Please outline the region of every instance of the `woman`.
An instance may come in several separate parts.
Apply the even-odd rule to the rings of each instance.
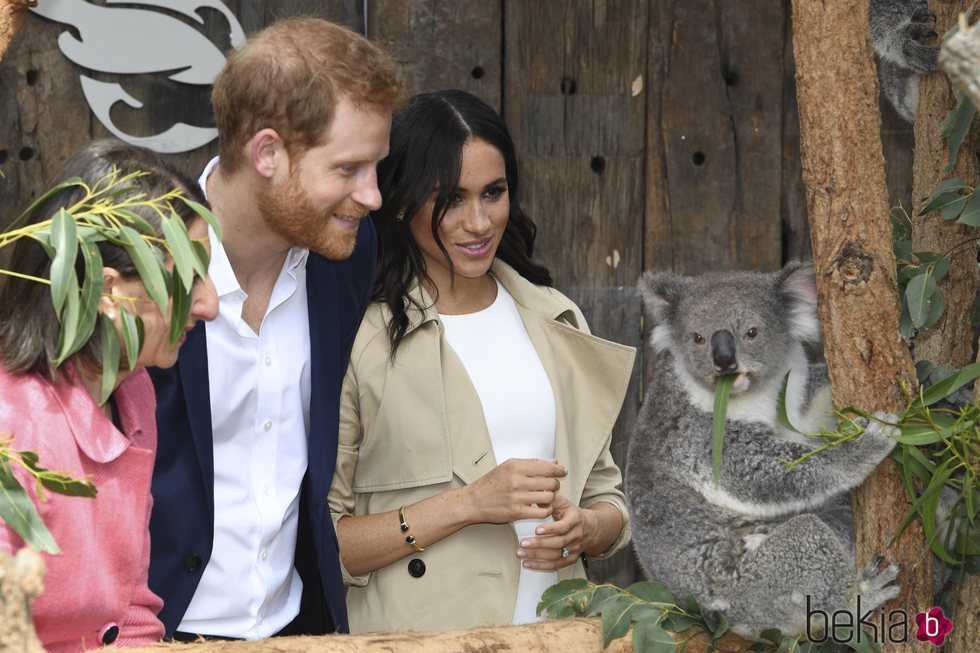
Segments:
[[[60,327],[52,305],[50,286],[8,275],[0,294],[0,426],[12,449],[36,451],[42,466],[92,481],[99,493],[94,500],[46,493],[46,500],[39,502],[33,479],[17,464],[11,465],[63,553],[43,556],[47,567],[43,592],[33,604],[34,623],[41,643],[48,652],[80,651],[114,642],[119,646],[136,646],[160,640],[165,630],[156,616],[163,603],[148,589],[150,484],[156,448],[155,397],[145,366],[171,366],[177,359],[177,347],[170,345],[170,309],[165,315],[149,297],[133,262],[123,247],[108,241],[98,243],[103,265],[99,312],[121,330],[123,310],[142,319],[144,342],[131,372],[128,364],[121,365],[109,400],[100,405],[103,375],[101,364],[101,317],[91,338],[60,367],[54,365]],[[86,146],[65,165],[56,179],[78,177],[91,187],[116,170],[123,175],[140,171],[150,173],[126,183],[127,190],[113,199],[117,202],[160,197],[177,188],[187,197],[203,203],[197,188],[152,153],[114,141],[103,141]],[[52,265],[47,253],[30,238],[17,241],[9,271],[47,279]],[[190,294],[191,307],[185,330],[200,320],[213,320],[218,303],[211,282],[197,278]],[[62,207],[73,207],[84,195],[76,185],[56,193],[32,213],[31,222],[47,220]],[[191,237],[207,247],[207,225],[188,204],[175,198],[169,203],[185,224]],[[159,212],[150,207],[133,205],[130,209],[149,224],[158,239],[164,239]],[[0,548],[13,553],[25,543],[7,524],[0,521]],[[77,273],[85,274],[80,255]]]
[[[621,548],[629,539],[619,471],[609,454],[609,440],[631,373],[634,349],[592,337],[577,306],[552,288],[549,272],[531,260],[536,227],[520,208],[515,150],[503,121],[488,105],[462,90],[417,95],[394,121],[389,156],[378,167],[384,206],[374,217],[379,231],[380,255],[376,297],[356,336],[341,401],[340,449],[329,504],[336,526],[347,583],[351,631],[456,629],[491,623],[533,622],[542,592],[560,579],[584,575],[583,556],[602,558]]]

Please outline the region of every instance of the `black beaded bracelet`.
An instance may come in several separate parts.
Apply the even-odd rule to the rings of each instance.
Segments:
[[[406,521],[405,514],[406,506],[402,505],[399,510],[399,524],[401,532],[406,534],[405,541],[413,547],[416,553],[425,551],[425,548],[418,545],[413,535],[409,534],[409,526]]]

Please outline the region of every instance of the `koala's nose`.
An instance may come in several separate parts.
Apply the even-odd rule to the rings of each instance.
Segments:
[[[735,354],[735,342],[734,337],[730,331],[726,330],[719,330],[714,333],[711,338],[712,354],[713,363],[717,372],[724,374],[732,372],[737,369],[737,364]]]

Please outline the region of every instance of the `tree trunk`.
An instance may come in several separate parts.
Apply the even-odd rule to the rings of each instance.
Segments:
[[[36,0],[0,0],[0,61],[12,42],[22,30],[24,17],[28,8],[36,6]]]
[[[920,100],[915,130],[915,147],[913,169],[913,250],[945,253],[955,249],[951,257],[949,274],[939,284],[946,296],[946,312],[938,323],[915,338],[915,358],[962,367],[973,361],[972,310],[978,282],[976,259],[977,249],[976,242],[958,246],[976,237],[976,229],[943,220],[937,211],[921,218],[916,216],[929,199],[930,194],[946,177],[959,176],[972,186],[976,186],[979,179],[977,153],[980,142],[977,129],[973,129],[961,146],[953,172],[943,173],[948,157],[947,143],[940,131],[940,125],[955,104],[949,81],[944,74],[932,74],[922,78],[920,84]],[[937,30],[941,35],[955,25],[960,12],[967,10],[973,0],[957,0],[956,2],[934,3]]]
[[[954,286],[952,279],[944,289],[947,294],[946,310],[948,317],[934,327],[937,332],[935,339],[941,343],[935,350],[916,347],[916,358],[951,363],[959,367],[970,361],[970,355],[964,353],[972,342],[971,316],[963,310],[972,308],[977,289],[975,267],[976,245],[962,248],[951,263],[950,272],[956,269],[967,278],[962,288]],[[930,143],[930,150],[919,145],[919,130],[928,133],[933,140],[939,141],[939,123],[953,103],[948,83],[941,75],[934,75],[920,90],[919,116],[916,126],[915,184],[921,191],[914,196],[919,198],[930,190],[929,181],[939,182],[938,174],[931,172],[930,168],[940,169],[946,163],[945,143]],[[980,108],[980,24],[962,31],[944,45],[940,59],[943,69],[966,93],[973,105]],[[980,639],[980,575],[967,576],[966,585],[954,591],[953,604],[955,629],[946,648],[949,653],[969,653]],[[980,182],[980,174],[977,153],[980,148],[980,138],[975,127],[960,149],[952,175],[961,177],[975,188]],[[941,34],[954,25],[960,11],[965,11],[970,2],[960,1],[952,6],[936,5],[936,31]],[[942,225],[947,236],[937,241],[949,247],[956,245],[956,241],[976,234],[974,230],[951,225]],[[928,215],[913,233],[920,249],[918,238],[928,243],[941,219],[935,215]],[[948,322],[956,322],[949,310],[961,302],[962,308],[958,313],[962,328],[950,327]],[[980,383],[974,387],[974,401],[980,401]]]
[[[818,285],[819,309],[835,405],[896,412],[905,407],[900,383],[914,387],[915,377],[911,357],[898,331],[899,305],[881,141],[877,78],[871,49],[867,0],[793,0],[793,36],[801,130],[801,146],[808,212]],[[912,524],[891,550],[887,547],[908,507],[898,467],[888,459],[853,495],[858,567],[862,566],[877,555],[885,555],[900,566],[901,594],[888,609],[904,609],[909,618],[931,604],[931,562],[918,521]],[[929,651],[929,644],[902,644],[901,650]],[[896,651],[900,646],[883,643],[882,651]]]
[[[530,651],[537,653],[633,653],[632,631],[603,650],[602,625],[598,618],[549,621],[521,626],[491,626],[457,631],[433,632],[378,633],[366,635],[332,635],[317,637],[282,637],[249,642],[237,641],[219,641],[191,644],[162,643],[143,648],[113,649],[114,653],[303,653],[309,651],[324,653],[455,653],[460,651],[504,653],[508,652],[523,653]],[[702,633],[693,634],[689,631],[675,636],[679,643],[687,641],[686,653],[706,653],[709,639]],[[741,640],[726,634],[713,650],[719,653],[743,653],[746,649]]]

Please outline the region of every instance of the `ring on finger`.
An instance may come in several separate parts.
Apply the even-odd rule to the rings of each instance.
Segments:
[[[569,556],[569,551],[566,547],[562,547],[561,550],[560,554],[562,559],[567,559]]]

